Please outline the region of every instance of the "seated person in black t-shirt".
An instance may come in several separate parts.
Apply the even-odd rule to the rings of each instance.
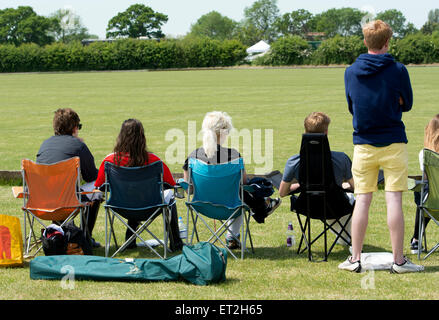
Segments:
[[[54,135],[43,142],[37,154],[36,162],[43,164],[51,164],[77,156],[80,158],[80,168],[82,179],[87,183],[93,182],[97,179],[98,170],[95,165],[94,158],[87,146],[79,136],[79,131],[82,126],[78,114],[73,110],[69,108],[55,110],[53,121]],[[101,201],[99,200],[93,201],[88,211],[87,227],[90,238],[95,224]],[[93,247],[98,247],[101,245],[92,238],[91,239]],[[85,195],[83,201],[90,201]]]
[[[227,113],[215,111],[206,114],[202,124],[203,140],[203,146],[193,151],[188,158],[195,158],[203,161],[209,164],[214,164],[225,163],[241,157],[240,153],[235,149],[221,147],[233,127],[231,118]],[[256,216],[263,216],[262,220],[256,221],[260,223],[280,205],[281,201],[279,198],[275,199],[257,197],[247,192],[244,192],[244,202],[249,206]],[[233,239],[230,230],[239,239],[239,231],[242,224],[242,216],[232,220],[229,226],[230,231],[227,232],[226,237],[227,246],[231,249],[236,249],[240,247],[239,242]],[[187,158],[183,166],[184,174],[184,180],[188,182],[188,160]],[[244,181],[247,182],[247,178],[244,170]]]

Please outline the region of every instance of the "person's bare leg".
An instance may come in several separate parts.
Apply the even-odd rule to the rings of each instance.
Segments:
[[[393,254],[394,262],[400,264],[404,262],[403,250],[404,232],[404,219],[402,207],[402,192],[394,192],[386,191],[385,195],[386,199],[387,213],[387,223],[389,228]]]
[[[352,256],[351,261],[356,261],[361,259],[361,253],[368,223],[368,218],[369,210],[372,199],[372,193],[367,193],[363,194],[356,194],[356,201],[353,213],[351,229],[352,245]]]

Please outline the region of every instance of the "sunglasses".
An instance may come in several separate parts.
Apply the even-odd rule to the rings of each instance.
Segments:
[[[78,130],[81,130],[82,129],[82,125],[80,122],[78,125]]]

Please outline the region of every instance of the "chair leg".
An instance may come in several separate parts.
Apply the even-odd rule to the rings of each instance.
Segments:
[[[308,240],[306,236],[306,232],[307,228],[308,220],[305,221],[305,226],[303,226],[302,221],[299,214],[297,212],[297,216],[299,224],[299,225],[301,232],[301,238],[298,247],[297,254],[303,253],[309,245],[308,244]],[[305,249],[302,251],[300,251],[302,246],[302,244],[304,241],[306,246]]]
[[[163,242],[164,242],[164,253],[163,255],[165,260],[167,258],[168,244],[168,232],[170,232],[170,224],[169,222],[171,214],[170,210],[167,208],[162,210],[163,222],[163,226],[164,238]]]
[[[254,250],[251,234],[249,225],[250,223],[251,217],[250,212],[248,212],[245,217],[246,217],[247,225],[247,229],[245,239],[246,242],[247,238],[247,232],[249,237],[249,238],[251,246],[252,252],[254,255]]]
[[[307,250],[308,252],[308,257],[309,261],[314,261],[314,260],[311,248],[313,244],[323,236],[324,240],[324,255],[323,259],[318,261],[327,261],[330,254],[335,246],[337,239],[341,238],[347,242],[349,242],[342,235],[345,231],[347,234],[346,227],[350,219],[350,217],[343,225],[337,220],[330,224],[327,223],[326,220],[322,220],[323,226],[323,231],[321,232],[312,239],[311,238],[311,219],[307,217],[304,225],[302,221],[299,214],[297,214],[299,224],[301,231],[301,238],[298,245],[297,254],[301,254]],[[328,250],[327,237],[327,230],[332,230],[336,233],[336,238]],[[332,228],[335,223],[339,223],[341,227],[341,231],[339,233]],[[304,244],[304,248],[302,250],[302,244]]]
[[[324,246],[325,252],[324,261],[327,261],[328,257],[327,239],[327,221],[325,218],[324,223]]]
[[[330,248],[328,252],[328,256],[329,256],[338,240],[341,239],[350,245],[351,241],[342,236],[344,232],[345,233],[350,235],[346,230],[346,226],[347,226],[349,222],[352,217],[352,215],[349,216],[349,217],[343,225],[338,219],[329,225],[328,226],[328,230],[332,230],[336,235],[336,237]],[[338,232],[332,228],[334,224],[336,224],[337,222],[341,230]]]
[[[425,260],[433,253],[439,248],[439,243],[437,243],[434,247],[429,250],[427,248],[426,239],[425,220],[426,214],[438,227],[439,225],[439,221],[429,213],[427,209],[422,209],[422,218],[420,215],[420,230],[418,246],[418,258],[419,260],[421,255],[422,249],[422,239],[424,239],[425,243],[425,250],[428,253],[424,256],[423,260]],[[423,210],[425,210],[425,215],[423,211]]]
[[[219,234],[210,227],[202,217],[197,214],[197,218],[198,216],[209,231],[210,231],[212,235],[208,241],[209,243],[213,238],[217,239],[212,243],[214,243],[217,241],[219,241],[223,247],[227,250],[233,258],[237,259],[236,255],[233,253],[221,239],[222,234],[227,230],[227,225],[226,225],[229,220],[223,223],[219,229],[220,230],[222,230],[222,232],[223,233]],[[225,230],[224,228],[225,225]]]
[[[425,236],[424,233],[424,222],[425,224],[423,208],[420,208],[419,213],[419,221],[418,238],[419,236],[418,243],[418,260],[422,259],[421,258],[421,253],[423,249],[422,242],[423,237]]]
[[[193,243],[194,234],[196,236],[197,242],[201,241],[199,239],[198,232],[196,226],[198,218],[198,215],[194,216],[196,217],[194,218],[193,212],[191,209],[191,216],[193,224],[193,230],[191,236],[190,245],[194,244]]]
[[[116,238],[114,234],[113,225],[111,218],[111,214],[107,208],[105,208],[105,257],[108,257],[109,253],[109,249],[111,244],[111,234],[113,233],[116,245],[116,249],[117,249],[117,245]],[[108,233],[108,228],[110,228],[109,232]]]
[[[38,253],[42,248],[42,246],[39,247],[38,246],[41,241],[36,235],[34,229],[34,224],[35,220],[40,221],[33,216],[33,215],[25,213],[24,219],[25,225],[27,220],[28,227],[25,226],[25,230],[26,230],[24,234],[25,236],[24,247],[25,245],[24,256],[27,257],[36,256]],[[38,247],[36,250],[34,254],[31,255],[30,252],[35,248],[33,247]]]

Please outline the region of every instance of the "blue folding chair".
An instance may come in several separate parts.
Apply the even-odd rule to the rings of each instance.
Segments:
[[[121,167],[108,162],[105,163],[105,202],[104,206],[106,214],[105,233],[106,242],[105,247],[105,256],[108,257],[111,240],[113,235],[116,249],[112,257],[127,247],[130,243],[138,238],[159,257],[166,259],[168,250],[168,230],[170,230],[169,223],[171,216],[171,207],[173,203],[166,204],[164,197],[163,174],[163,164],[160,160],[151,164],[140,167]],[[121,247],[118,247],[114,229],[114,217],[116,217],[133,233],[130,238],[123,243]],[[157,236],[148,229],[153,220],[161,213],[163,217],[163,230],[164,240],[159,240]],[[156,241],[164,246],[164,252],[162,257],[150,244],[141,237],[142,231],[147,231]],[[143,221],[135,231],[124,219]]]
[[[241,259],[243,259],[246,248],[246,241],[248,235],[253,251],[253,246],[249,227],[250,213],[250,209],[243,201],[243,178],[244,166],[242,158],[237,159],[227,163],[219,164],[208,164],[195,158],[190,158],[188,167],[189,179],[186,189],[190,190],[186,204],[188,209],[187,214],[187,221],[189,221],[189,212],[190,212],[193,224],[193,228],[190,243],[192,243],[195,234],[199,242],[197,227],[198,217],[212,234],[207,241],[213,243],[220,242],[236,260],[237,258],[221,239],[221,236],[229,229],[228,224],[231,220],[243,215],[244,221],[241,228],[241,232],[243,236],[241,240],[234,235],[233,236],[241,245]],[[212,219],[220,221],[221,225],[216,231],[212,228],[202,216]]]

